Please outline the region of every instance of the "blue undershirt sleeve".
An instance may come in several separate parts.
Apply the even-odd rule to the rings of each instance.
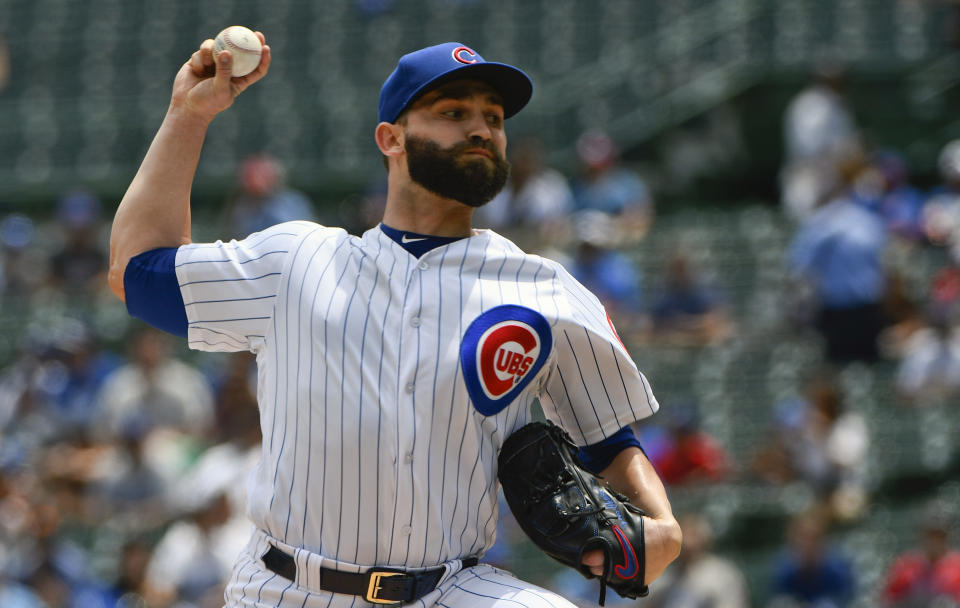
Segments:
[[[130,259],[124,274],[124,284],[127,311],[132,316],[142,320],[154,327],[178,336],[186,337],[188,324],[184,303],[175,269],[177,248],[159,248],[144,252]]]
[[[578,456],[585,467],[594,474],[598,474],[606,468],[622,450],[632,446],[643,449],[631,427],[625,426],[612,435],[597,443],[585,446],[579,449]]]

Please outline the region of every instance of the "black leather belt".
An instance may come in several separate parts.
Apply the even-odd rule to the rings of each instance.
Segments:
[[[350,573],[320,567],[320,588],[327,591],[344,594],[357,595],[372,603],[397,605],[413,602],[434,590],[446,569],[441,567],[418,572],[407,572],[403,570],[390,568],[374,568],[362,573]],[[263,564],[271,571],[292,581],[296,579],[296,562],[292,556],[272,545],[262,557]],[[464,568],[472,567],[478,563],[477,557],[461,560]]]

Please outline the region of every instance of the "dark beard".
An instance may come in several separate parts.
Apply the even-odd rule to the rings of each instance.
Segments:
[[[510,172],[510,164],[489,141],[464,141],[445,149],[434,141],[407,134],[405,144],[409,173],[412,180],[431,192],[445,198],[449,198],[473,207],[479,207],[487,203],[503,189]],[[481,158],[461,160],[464,150],[481,148],[491,152],[493,167]]]

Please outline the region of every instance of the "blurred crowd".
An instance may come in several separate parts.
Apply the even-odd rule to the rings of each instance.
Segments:
[[[260,454],[255,362],[249,353],[204,359],[188,352],[180,340],[131,320],[106,287],[110,213],[103,201],[87,190],[65,191],[52,217],[42,220],[15,213],[0,219],[0,305],[5,325],[4,364],[0,371],[0,606],[6,608],[220,607],[224,580],[251,530],[245,514],[247,476]],[[304,195],[285,186],[280,164],[265,155],[248,158],[238,170],[236,191],[228,195],[216,237],[228,238],[291,219],[314,218],[313,205]]]
[[[107,291],[105,279],[110,206],[83,188],[64,192],[53,216],[42,220],[15,213],[0,218],[0,301],[6,330],[0,379],[0,607],[205,607],[222,605],[222,581],[250,531],[244,515],[246,476],[258,456],[259,438],[255,364],[248,354],[208,357],[185,351],[183,343],[132,321]],[[822,345],[820,366],[796,386],[791,397],[769,404],[769,429],[749,460],[737,460],[704,423],[705,413],[694,400],[662,394],[663,412],[635,429],[667,488],[747,481],[778,487],[802,485],[813,498],[791,517],[764,593],[772,606],[845,606],[868,592],[888,606],[925,606],[941,597],[960,603],[960,557],[950,536],[956,525],[948,505],[933,504],[917,524],[917,548],[887,562],[888,571],[877,589],[863,590],[852,559],[831,542],[833,530],[861,519],[869,509],[871,441],[862,412],[850,406],[836,375],[851,364],[895,363],[897,398],[904,408],[937,407],[960,393],[960,141],[944,142],[935,189],[914,186],[903,154],[865,140],[843,93],[842,72],[825,69],[785,110],[781,210],[795,235],[780,261],[791,278],[779,306],[788,333],[814,334]],[[576,143],[576,169],[570,176],[549,166],[539,140],[526,138],[511,144],[512,175],[504,192],[477,213],[476,225],[505,233],[529,250],[558,259],[602,300],[629,348],[707,350],[738,338],[742,331],[728,299],[730,288],[707,277],[684,244],[657,253],[658,276],[644,276],[636,248],[658,226],[654,190],[641,172],[624,160],[613,136],[589,130]],[[752,605],[742,567],[714,548],[714,522],[705,514],[681,513],[686,542],[681,557],[652,588],[646,606],[739,607]],[[315,203],[285,182],[282,162],[262,153],[243,161],[211,238],[239,238],[279,221],[320,218]],[[905,291],[899,270],[920,249],[942,250],[944,262],[921,299]],[[521,571],[530,551],[505,509],[498,542],[487,559]],[[378,219],[384,188],[375,182],[336,219],[357,231]],[[592,607],[596,589],[571,570],[542,582]]]

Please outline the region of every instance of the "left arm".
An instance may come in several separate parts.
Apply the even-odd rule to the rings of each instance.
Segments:
[[[648,584],[661,575],[666,568],[679,554],[682,541],[682,532],[674,516],[662,482],[644,453],[636,447],[628,447],[619,453],[614,459],[600,474],[615,489],[628,497],[632,503],[645,511],[644,531],[646,558],[644,582]],[[584,554],[583,563],[591,567],[594,574],[602,575],[603,551],[592,551]]]
[[[636,366],[616,332],[608,315],[598,299],[561,267],[557,267],[557,284],[561,315],[556,331],[562,338],[558,343],[555,370],[548,377],[539,400],[546,417],[567,431],[575,444],[584,446],[590,456],[599,457],[588,470],[597,471],[615,489],[629,498],[631,503],[644,511],[645,563],[644,583],[648,583],[660,575],[679,554],[682,538],[680,528],[674,517],[661,480],[637,443],[629,440],[634,434],[623,424],[641,420],[660,409],[649,383]],[[582,562],[596,575],[603,576],[604,550],[584,552]],[[563,378],[575,378],[575,382],[565,382]],[[582,425],[580,420],[597,422]]]

